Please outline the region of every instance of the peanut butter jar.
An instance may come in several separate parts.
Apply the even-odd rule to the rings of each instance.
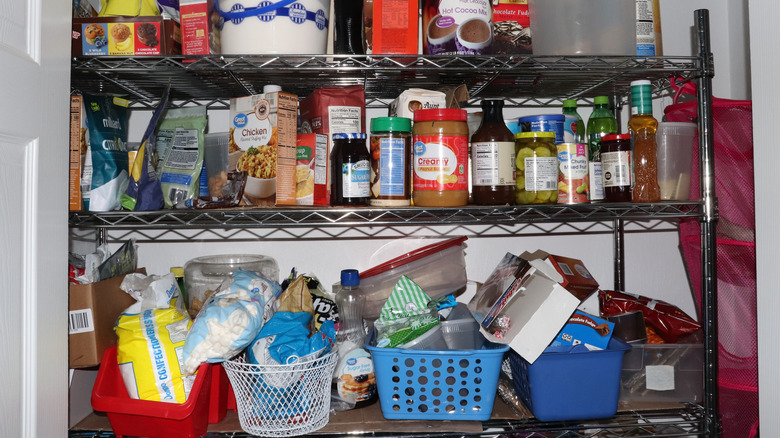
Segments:
[[[415,206],[430,207],[452,207],[463,206],[468,203],[468,154],[469,156],[468,139],[467,111],[459,109],[420,109],[414,112],[413,139],[413,202]]]

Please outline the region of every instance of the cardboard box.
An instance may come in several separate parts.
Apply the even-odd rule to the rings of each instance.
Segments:
[[[364,0],[364,15],[365,33],[367,53],[382,54],[418,54],[419,32],[419,13],[417,1],[389,0]]]
[[[237,164],[242,162],[241,156],[249,157],[257,149],[259,164],[249,166],[250,170],[257,169],[249,174],[243,195],[253,206],[296,205],[297,124],[298,100],[296,95],[280,91],[274,91],[267,93],[230,99],[230,146],[229,167],[235,169]],[[275,158],[275,170],[270,168]]]
[[[119,56],[168,55],[181,54],[181,38],[179,25],[176,21],[169,19],[164,19],[160,16],[141,16],[137,17],[106,17],[74,18],[72,25],[72,56]]]
[[[85,115],[83,109],[83,99],[81,95],[71,95],[70,102],[70,127],[69,150],[69,211],[81,211],[83,208],[81,188],[81,176],[83,165],[83,160],[86,153],[87,146],[85,140],[85,132],[86,128],[85,119]]]
[[[116,320],[125,309],[135,303],[134,299],[120,288],[124,275],[94,283],[74,285],[69,285],[69,368],[93,367],[99,365],[104,352],[107,348],[116,345],[117,338],[113,330]],[[142,268],[137,271],[145,275],[146,269]]]
[[[182,54],[187,55],[199,55],[220,54],[220,34],[217,25],[220,19],[219,14],[215,10],[213,1],[203,0],[179,0],[180,16]]]
[[[495,54],[532,54],[532,40],[530,30],[530,20],[528,0],[493,0],[493,14],[494,40],[490,51]]]
[[[316,205],[325,206],[330,205],[330,146],[327,135],[310,133],[306,134],[298,134],[297,139],[296,197],[296,205]]]
[[[567,279],[558,272],[551,261],[542,257],[543,251],[532,254],[526,253],[519,257],[508,252],[482,286],[469,304],[469,308],[480,322],[480,330],[488,340],[508,345],[530,363],[533,363],[553,340],[581,303],[587,297],[581,294],[577,296],[561,284],[565,283],[572,285],[578,277],[572,276]]]
[[[615,324],[611,322],[578,310],[569,318],[569,319],[551,344],[551,346],[570,346],[583,345],[590,350],[602,350],[606,348],[613,334]]]
[[[525,252],[519,256],[528,260],[535,259],[544,260],[560,274],[563,279],[560,284],[578,298],[583,301],[589,297],[598,290],[599,285],[584,265],[582,261],[575,259],[557,255],[549,254],[540,250],[538,250],[533,253]]]

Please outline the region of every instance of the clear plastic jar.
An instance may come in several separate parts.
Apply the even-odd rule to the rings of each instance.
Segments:
[[[522,132],[515,135],[515,147],[517,176],[516,181],[516,203],[521,204],[553,204],[557,202],[558,188],[557,190],[558,172],[557,150],[555,143],[556,134],[552,132]]]

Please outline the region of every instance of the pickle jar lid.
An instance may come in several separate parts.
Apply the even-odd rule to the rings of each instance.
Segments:
[[[610,134],[602,137],[601,140],[602,142],[607,141],[626,140],[630,140],[632,135],[628,134]]]
[[[367,138],[367,135],[364,133],[335,133],[331,135],[334,140],[339,139],[363,139],[363,140]]]
[[[538,138],[547,138],[554,139],[556,135],[554,132],[536,131],[530,132],[523,132],[515,134],[515,139]]]
[[[441,120],[467,122],[467,111],[465,110],[453,108],[447,108],[445,109],[419,109],[414,112],[414,122],[423,121],[437,121]]]
[[[376,117],[371,120],[371,125],[370,130],[373,132],[400,131],[411,132],[411,119],[404,117]]]

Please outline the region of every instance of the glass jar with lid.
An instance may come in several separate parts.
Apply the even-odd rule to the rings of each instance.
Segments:
[[[515,148],[517,176],[516,181],[516,204],[555,204],[557,200],[557,190],[558,172],[557,151],[555,143],[555,132],[540,132],[523,132],[515,134]]]

